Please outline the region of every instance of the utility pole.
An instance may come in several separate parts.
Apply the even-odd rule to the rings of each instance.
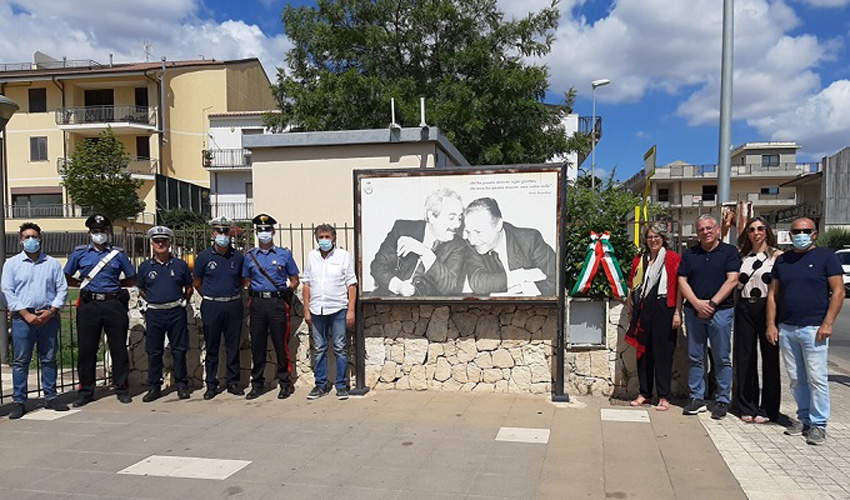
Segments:
[[[733,0],[724,0],[723,15],[721,80],[719,153],[718,164],[718,205],[731,200],[731,144],[733,72],[733,47],[734,43],[733,28]]]

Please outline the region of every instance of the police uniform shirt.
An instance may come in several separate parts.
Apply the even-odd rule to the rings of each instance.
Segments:
[[[116,292],[121,288],[120,281],[120,276],[123,271],[125,278],[133,278],[136,274],[134,267],[130,262],[125,252],[118,247],[104,246],[100,252],[91,244],[76,247],[74,251],[69,258],[64,270],[65,274],[73,276],[79,271],[81,280],[85,278],[92,269],[109,253],[114,249],[120,250],[118,254],[112,258],[96,275],[86,287],[85,291],[96,293],[107,293]]]
[[[273,245],[267,252],[259,248],[254,248],[244,260],[242,276],[251,279],[251,289],[255,292],[272,292],[286,287],[288,277],[299,275],[299,270],[289,250]],[[274,280],[274,284],[269,281],[257,267],[256,263],[250,254],[254,255],[259,263],[269,276]]]
[[[181,259],[172,256],[164,264],[153,258],[145,261],[139,266],[137,285],[140,290],[145,291],[145,299],[149,302],[155,304],[162,304],[181,300],[184,295],[184,287],[192,284],[192,277],[187,263]]]
[[[241,287],[240,279],[244,256],[240,251],[229,248],[225,254],[220,254],[214,250],[214,247],[209,247],[200,253],[194,264],[194,277],[203,279],[202,295],[210,297],[231,297],[239,295]]]

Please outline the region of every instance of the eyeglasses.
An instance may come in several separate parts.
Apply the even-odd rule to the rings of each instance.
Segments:
[[[749,233],[760,232],[766,232],[766,226],[752,226],[747,229],[748,234]]]
[[[216,227],[212,229],[215,230],[213,231],[219,234],[227,234],[230,232],[230,228],[226,227]]]
[[[662,236],[658,235],[649,235],[644,238],[648,241],[653,240],[658,240],[662,239]]]
[[[815,229],[811,228],[801,228],[799,229],[791,229],[790,232],[792,235],[801,234],[811,234],[816,231]]]

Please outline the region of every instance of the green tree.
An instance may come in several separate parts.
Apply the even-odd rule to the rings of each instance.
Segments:
[[[186,209],[179,208],[166,211],[162,213],[162,224],[174,230],[188,229],[193,228],[203,228],[206,223],[206,219],[199,213]]]
[[[143,181],[133,179],[127,169],[129,157],[122,143],[116,138],[111,129],[107,129],[95,140],[85,140],[78,143],[73,154],[62,169],[62,183],[75,204],[85,207],[88,211],[104,214],[113,221],[134,216],[145,209],[145,205],[139,198],[138,191]]]
[[[549,53],[558,19],[556,4],[520,19],[506,20],[495,0],[318,0],[318,6],[287,6],[283,13],[284,30],[294,46],[286,55],[286,68],[279,68],[273,91],[283,113],[266,116],[266,124],[276,130],[288,127],[296,131],[341,130],[387,127],[390,120],[389,98],[396,98],[396,121],[403,126],[419,125],[420,96],[426,98],[428,123],[438,126],[472,165],[542,162],[570,150],[560,120],[571,108],[575,91],[566,92],[563,105],[547,106],[541,102],[548,89],[548,68],[528,63],[528,59]]]

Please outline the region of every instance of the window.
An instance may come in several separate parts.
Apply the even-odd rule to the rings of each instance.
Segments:
[[[242,129],[242,135],[259,135],[263,134],[264,130],[262,129],[257,128],[254,128],[250,129]]]
[[[28,113],[42,113],[47,111],[47,103],[46,88],[37,88],[35,89],[29,89],[28,94]]]
[[[776,154],[769,155],[762,155],[762,166],[769,167],[774,167],[779,166],[780,155]]]
[[[779,192],[779,188],[774,186],[769,186],[771,187],[762,187],[760,191],[760,194],[765,195],[777,195]]]
[[[669,189],[667,188],[659,188],[658,191],[658,202],[669,202],[670,200],[670,196]]]
[[[140,88],[135,88],[135,105],[142,107],[148,107],[148,90],[145,86]]]
[[[47,137],[30,137],[30,162],[41,162],[48,161],[47,142]]]
[[[12,213],[14,217],[23,218],[52,217],[61,217],[63,213],[62,200],[62,193],[52,193],[50,194],[22,194],[18,195],[12,194]]]
[[[717,193],[717,185],[704,185],[702,188],[702,201],[715,201]]]
[[[251,182],[247,182],[249,183],[245,183],[245,189],[246,199],[250,201],[253,200],[253,183]]]
[[[136,136],[136,149],[137,157],[146,159],[150,157],[150,142],[148,136]]]

